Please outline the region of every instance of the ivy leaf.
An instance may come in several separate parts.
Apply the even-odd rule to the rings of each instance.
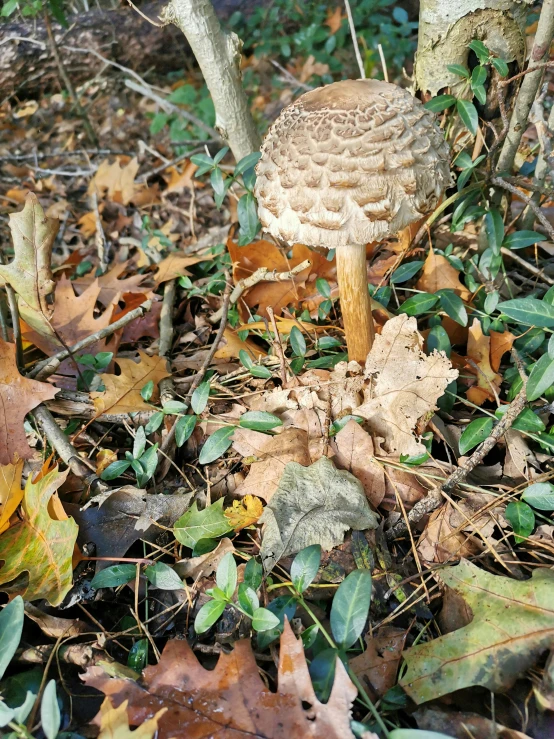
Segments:
[[[546,482],[544,483],[535,483],[529,486],[522,494],[522,499],[529,505],[538,510],[547,511],[554,511],[554,486],[550,483]]]
[[[262,411],[248,411],[241,415],[239,421],[239,425],[240,427],[262,432],[271,430],[275,428],[283,425],[281,419],[277,416],[271,413]]]
[[[485,216],[484,221],[484,225],[487,238],[488,244],[495,254],[499,253],[503,243],[505,230],[501,214],[497,209],[490,209]]]
[[[456,102],[457,111],[462,121],[471,133],[475,136],[477,132],[478,122],[478,114],[474,104],[466,100],[458,99]]]
[[[464,304],[459,295],[450,289],[443,289],[436,292],[439,297],[441,307],[447,314],[451,318],[459,324],[463,326],[467,326],[468,320],[467,312]]]
[[[247,245],[253,241],[261,226],[258,217],[255,197],[251,193],[247,193],[239,199],[237,207],[237,213],[240,225],[238,245],[241,246]]]
[[[133,580],[136,578],[136,565],[132,564],[117,564],[104,569],[95,574],[91,582],[91,587],[95,589],[113,587],[117,587]]]
[[[371,597],[372,587],[371,574],[369,570],[357,569],[349,574],[339,587],[333,599],[330,617],[331,629],[336,642],[341,648],[346,649],[350,648],[362,634],[368,615]]]
[[[515,535],[518,542],[532,533],[535,526],[535,516],[533,511],[527,503],[519,501],[514,501],[509,503],[504,512],[505,517],[512,526]]]
[[[213,462],[225,453],[232,443],[231,437],[237,427],[231,426],[229,427],[223,427],[215,431],[208,439],[202,448],[199,457],[199,464],[207,464]]]
[[[143,572],[153,586],[162,590],[181,590],[185,588],[180,577],[170,566],[163,562],[159,561],[154,564],[147,566]]]
[[[534,298],[529,297],[521,299],[513,299],[499,303],[498,309],[509,318],[513,320],[517,323],[521,323],[532,326],[550,328],[554,328],[554,307],[545,301]]]
[[[390,283],[394,285],[404,283],[414,276],[420,270],[424,263],[423,261],[417,260],[418,261],[409,262],[401,265],[395,270],[390,279]]]
[[[427,109],[435,113],[440,112],[450,107],[456,103],[456,98],[451,95],[441,95],[433,98],[425,103],[424,106]]]
[[[209,630],[216,622],[222,614],[226,606],[226,602],[222,600],[211,600],[203,605],[201,609],[197,613],[194,624],[194,628],[197,634],[202,634]]]
[[[506,236],[503,242],[503,246],[510,249],[519,249],[524,248],[545,240],[547,237],[535,231],[522,230],[520,231],[516,231]]]
[[[417,316],[429,311],[435,306],[439,299],[439,296],[431,293],[419,293],[412,296],[405,301],[400,308],[401,312],[405,313],[410,316]]]
[[[304,592],[309,586],[317,574],[321,560],[321,546],[317,543],[301,550],[296,556],[293,561],[290,572],[293,585],[298,593]]]
[[[494,421],[489,417],[477,418],[469,424],[460,437],[459,446],[460,453],[463,455],[467,452],[475,447],[486,439],[490,434],[492,430]]]
[[[527,400],[532,401],[538,399],[546,390],[554,384],[554,359],[547,353],[542,355],[533,367],[530,373],[526,389]]]

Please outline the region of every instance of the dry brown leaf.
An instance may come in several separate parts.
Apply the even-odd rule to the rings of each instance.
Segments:
[[[349,660],[349,666],[360,681],[370,692],[370,697],[375,700],[383,695],[396,684],[396,677],[407,634],[407,630],[390,626],[382,626],[373,635],[367,634],[365,638],[366,648],[363,653]]]
[[[95,193],[100,197],[107,195],[111,201],[124,205],[128,205],[133,199],[136,193],[144,187],[136,185],[134,181],[139,169],[139,164],[136,157],[122,166],[118,158],[111,165],[107,159],[103,161],[89,184],[88,193],[91,194]]]
[[[330,445],[335,453],[333,460],[338,468],[348,470],[362,483],[366,496],[375,510],[379,506],[385,495],[385,477],[383,469],[374,459],[374,445],[370,436],[355,420],[350,420],[340,431]]]
[[[80,635],[91,631],[91,625],[79,619],[67,619],[48,614],[32,605],[31,603],[25,603],[25,615],[36,623],[44,634],[54,639],[63,638],[74,638]]]
[[[157,734],[159,725],[158,722],[167,710],[167,708],[163,708],[133,731],[130,730],[129,721],[127,714],[127,701],[125,701],[116,708],[114,708],[110,698],[106,697],[101,706],[97,721],[100,727],[100,732],[97,739],[152,739]]]
[[[23,460],[19,460],[16,464],[8,464],[0,466],[0,534],[8,528],[11,517],[21,502],[24,492],[21,486],[21,477],[23,466]]]
[[[241,500],[234,500],[231,507],[225,508],[224,513],[230,525],[235,531],[239,531],[257,522],[263,512],[263,505],[260,499],[252,495],[248,494]]]
[[[194,174],[199,167],[188,160],[185,161],[181,172],[178,167],[171,167],[166,170],[170,177],[165,193],[166,194],[174,192],[182,192],[185,188],[188,189],[198,185],[199,183],[194,182]]]
[[[452,525],[450,518],[452,511],[452,506],[448,503],[432,513],[417,546],[417,550],[420,557],[427,562],[443,563],[459,559],[461,557],[470,557],[480,552],[480,547],[462,531],[456,531],[456,526]]]
[[[286,429],[282,433],[272,436],[247,429],[237,428],[233,435],[233,449],[244,457],[253,459],[247,479],[234,491],[238,495],[254,494],[268,502],[277,488],[286,464],[293,461],[305,466],[311,465],[311,461],[308,449],[308,438],[306,432],[296,428]]]
[[[503,378],[492,369],[490,361],[490,354],[491,338],[483,334],[480,321],[475,318],[468,332],[467,355],[479,368],[477,372],[472,367],[472,371],[476,373],[476,385],[467,390],[467,399],[479,406],[487,400],[495,401],[495,391],[498,395]]]
[[[104,413],[116,414],[120,413],[125,414],[145,410],[151,410],[151,404],[145,402],[140,394],[141,389],[150,381],[154,382],[155,393],[151,400],[155,403],[157,386],[160,380],[171,375],[167,368],[167,359],[157,356],[151,357],[139,350],[139,363],[123,357],[115,360],[120,369],[121,375],[103,374],[102,377],[106,390],[102,392],[95,392],[91,393],[98,417]]]
[[[507,352],[511,351],[514,342],[518,337],[508,331],[501,333],[490,329],[490,364],[493,371],[498,372],[503,355]]]
[[[267,352],[262,348],[258,346],[255,342],[248,338],[245,340],[240,339],[236,331],[226,325],[221,343],[214,356],[217,359],[223,359],[238,358],[240,351],[244,350],[248,353],[255,363],[262,357],[267,356]]]
[[[15,345],[0,340],[0,465],[11,465],[16,463],[16,459],[26,459],[32,456],[33,452],[27,441],[24,429],[25,415],[39,404],[54,397],[59,390],[48,384],[28,379],[20,375],[16,361]]]
[[[387,510],[401,512],[403,506],[406,511],[410,511],[413,506],[427,495],[429,488],[424,486],[414,470],[410,471],[389,466],[385,468],[385,496],[381,504],[381,508]],[[437,471],[434,467],[430,470],[424,466],[418,468],[423,474],[428,473],[436,475]]]
[[[443,289],[453,289],[462,299],[467,301],[472,293],[460,282],[459,273],[450,263],[446,257],[435,253],[431,246],[427,259],[426,257],[421,276],[416,284],[416,289],[430,293],[434,293],[438,290]]]
[[[283,428],[290,428],[299,429],[306,432],[308,440],[308,450],[311,463],[315,462],[325,453],[326,439],[328,420],[324,409],[315,407],[302,407],[296,410],[284,412],[281,417],[283,422]]]
[[[435,352],[427,357],[422,351],[423,340],[417,329],[417,319],[402,314],[391,319],[384,326],[381,335],[376,336],[374,344],[366,362],[365,377],[372,378],[372,388],[365,390],[366,400],[353,412],[367,420],[366,428],[374,435],[384,439],[383,445],[388,454],[400,454],[417,455],[425,452],[425,446],[415,438],[414,431],[419,420],[436,410],[436,403],[448,384],[457,378],[458,374],[444,353]]]
[[[120,275],[134,266],[132,261],[128,260],[113,266],[109,271],[97,278],[93,278],[92,272],[83,277],[78,277],[71,282],[79,296],[93,283],[97,281],[100,291],[97,298],[98,302],[107,307],[113,304],[120,295],[134,293],[145,296],[144,301],[150,292],[150,288],[141,287],[141,283],[146,279],[147,275],[139,274],[132,274],[124,279],[119,279]]]
[[[330,34],[333,35],[340,29],[343,17],[343,9],[339,4],[334,11],[329,8],[327,17],[324,24],[328,26],[330,30]]]
[[[306,82],[314,75],[322,76],[329,73],[329,65],[321,62],[316,62],[315,57],[310,54],[302,66],[299,75],[300,82]]]
[[[81,233],[84,238],[88,238],[92,236],[96,233],[97,229],[97,218],[95,213],[91,211],[84,214],[77,222],[77,224]]]
[[[220,561],[227,553],[236,551],[232,542],[229,538],[223,538],[219,543],[215,550],[202,555],[177,562],[174,568],[178,575],[182,578],[193,578],[195,581],[201,577],[208,577],[216,571]]]
[[[185,268],[200,262],[213,259],[213,255],[205,255],[201,257],[195,256],[187,256],[180,252],[173,252],[158,264],[154,279],[156,287],[165,282],[184,275],[191,275]]]
[[[212,737],[216,739],[235,739],[258,736],[274,739],[310,739],[324,736],[328,739],[353,739],[350,723],[352,703],[357,693],[341,661],[337,659],[333,686],[328,703],[321,704],[314,692],[300,641],[296,639],[287,622],[281,638],[277,693],[270,692],[260,677],[254,655],[248,640],[239,640],[230,654],[221,653],[215,669],[207,670],[202,667],[185,640],[168,641],[158,665],[146,668],[141,685],[131,680],[109,677],[100,666],[90,667],[83,678],[86,684],[104,692],[117,707],[127,700],[130,724],[139,725],[167,706],[167,712],[159,718],[159,739],[174,737]]]

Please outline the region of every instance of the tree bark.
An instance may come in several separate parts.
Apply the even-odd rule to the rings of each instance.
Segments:
[[[519,68],[523,64],[526,52],[525,35],[525,21],[531,0],[421,0],[420,6],[418,46],[416,57],[415,76],[417,89],[434,96],[442,89],[448,87],[456,94],[464,83],[459,76],[449,71],[446,66],[453,64],[468,66],[468,43],[474,39],[479,39],[496,55],[508,62],[516,62]]]
[[[240,54],[242,45],[236,34],[223,32],[210,0],[171,0],[159,16],[163,21],[175,24],[185,35],[200,67],[213,100],[216,113],[216,128],[228,143],[237,161],[260,147],[260,139],[250,112],[247,98],[243,88],[240,70]]]

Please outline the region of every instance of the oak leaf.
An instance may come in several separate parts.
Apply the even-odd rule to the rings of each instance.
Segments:
[[[343,11],[340,5],[335,8],[334,12],[330,7],[324,24],[328,26],[330,30],[331,35],[334,35],[340,28],[342,23],[343,17]]]
[[[21,506],[22,520],[17,522],[0,536],[0,558],[4,563],[0,570],[0,585],[7,584],[24,573],[28,574],[28,582],[17,589],[26,601],[45,598],[54,606],[58,605],[72,586],[72,557],[77,536],[78,528],[73,519],[53,520],[48,511],[48,505],[54,493],[63,483],[67,476],[67,472],[61,473],[55,468],[34,484],[30,476],[27,481]]]
[[[22,500],[24,492],[21,488],[21,477],[23,466],[23,460],[19,460],[17,463],[4,465],[0,466],[0,534],[8,528],[10,519]]]
[[[22,211],[10,214],[9,218],[15,256],[13,261],[8,265],[0,265],[0,287],[8,283],[18,295],[18,306],[21,317],[37,330],[47,330],[52,310],[47,301],[48,296],[54,292],[55,286],[51,266],[51,259],[53,244],[59,228],[59,221],[46,216],[35,195],[29,192],[25,200],[25,205]]]
[[[333,460],[340,469],[348,470],[362,483],[366,496],[373,507],[377,508],[385,496],[386,491],[385,476],[382,466],[374,460],[375,452],[372,437],[354,420],[350,420],[339,432],[332,443],[332,448],[335,453]]]
[[[139,169],[139,164],[136,157],[127,163],[121,166],[119,159],[111,164],[106,159],[101,163],[89,185],[88,192],[90,195],[95,193],[100,197],[106,195],[111,201],[124,205],[128,205],[143,187],[134,183]]]
[[[144,410],[151,410],[152,406],[144,401],[140,393],[141,389],[149,382],[153,381],[155,389],[162,378],[170,376],[170,372],[167,371],[167,359],[157,356],[151,357],[139,350],[139,362],[126,358],[118,358],[114,360],[120,369],[120,375],[108,374],[103,374],[102,379],[105,386],[105,391],[91,393],[98,417],[104,413],[117,414],[126,414]],[[155,402],[155,395],[151,398],[151,402]]]
[[[166,195],[173,192],[183,192],[185,188],[190,189],[204,183],[199,183],[194,180],[194,175],[198,167],[189,160],[185,160],[182,170],[181,172],[177,166],[169,167],[166,171],[170,177],[165,192]]]
[[[129,270],[130,266],[137,266],[133,261],[128,260],[115,265],[109,270],[97,278],[93,278],[92,273],[78,278],[72,281],[73,287],[79,296],[93,283],[97,283],[100,289],[97,298],[98,302],[107,307],[115,303],[119,296],[125,294],[136,293],[144,296],[143,301],[152,294],[150,288],[141,287],[142,282],[146,279],[147,275],[134,273],[127,277],[120,279],[120,275]]]
[[[154,279],[156,287],[163,283],[184,275],[190,275],[186,268],[200,262],[213,259],[213,255],[193,256],[188,256],[180,252],[173,252],[158,264]]]
[[[365,377],[372,380],[370,387],[364,389],[365,401],[351,412],[366,419],[366,427],[374,435],[382,438],[384,447],[389,454],[417,455],[425,452],[425,446],[414,436],[414,430],[419,420],[435,411],[438,398],[442,396],[448,384],[457,378],[458,372],[452,368],[450,361],[443,352],[434,352],[428,356],[422,352],[423,339],[417,330],[417,319],[402,314],[389,320],[377,336],[366,362]]]
[[[250,339],[243,340],[238,336],[237,332],[229,327],[225,327],[223,337],[218,349],[213,357],[220,359],[238,358],[240,351],[244,350],[249,354],[253,361],[258,361],[260,357],[267,356],[267,352],[256,344]]]
[[[234,500],[231,507],[225,508],[224,514],[230,525],[236,532],[257,522],[263,512],[263,505],[259,498],[252,495],[247,495],[241,500]]]
[[[468,331],[467,355],[477,366],[478,370],[472,369],[476,374],[476,385],[469,388],[466,394],[468,400],[480,407],[486,400],[495,400],[495,391],[497,395],[501,385],[502,377],[494,371],[490,363],[491,345],[491,338],[483,333],[480,321],[476,317]]]
[[[139,725],[166,706],[168,710],[158,719],[159,729],[158,738],[209,736],[215,739],[236,739],[262,736],[268,739],[309,739],[324,736],[328,739],[354,739],[350,724],[352,703],[357,693],[341,661],[337,659],[334,683],[329,700],[324,704],[317,699],[311,683],[301,642],[296,638],[287,622],[281,638],[277,693],[272,693],[260,678],[255,658],[248,640],[239,640],[230,654],[221,653],[215,669],[207,670],[202,667],[185,640],[171,640],[166,646],[158,664],[144,670],[142,684],[121,678],[112,678],[99,666],[90,667],[83,678],[86,684],[104,692],[117,707],[128,700],[127,711],[131,725]]]
[[[167,708],[163,708],[132,732],[129,727],[129,722],[127,714],[127,701],[125,701],[115,708],[107,696],[100,707],[99,719],[100,731],[97,739],[152,739],[157,734],[158,728],[158,721],[163,714],[167,711]]]
[[[15,346],[0,339],[0,464],[7,465],[14,463],[14,458],[27,459],[32,455],[32,451],[28,444],[24,429],[24,423],[25,415],[39,404],[54,397],[58,391],[49,384],[31,380],[21,376],[17,368]]]
[[[534,569],[531,579],[520,581],[491,574],[463,559],[457,566],[440,570],[438,576],[446,586],[462,597],[473,614],[473,619],[469,624],[450,633],[411,648],[404,652],[407,670],[399,683],[413,701],[420,704],[477,684],[491,691],[503,691],[535,663],[541,654],[551,648],[554,635],[554,603],[552,597],[554,582],[554,573],[546,569]]]
[[[489,331],[490,339],[490,364],[493,371],[498,372],[503,355],[507,352],[511,351],[514,342],[518,337],[507,330],[502,333],[491,330]]]
[[[363,653],[349,660],[349,666],[362,684],[369,688],[371,698],[375,700],[383,695],[396,684],[396,677],[401,658],[404,645],[408,632],[404,629],[391,626],[382,626],[375,633],[365,635],[366,648]]]
[[[468,300],[471,294],[469,290],[462,284],[459,278],[459,271],[455,269],[446,257],[435,253],[432,246],[423,266],[422,274],[415,286],[418,290],[430,293],[434,293],[441,289],[452,289],[464,300]]]

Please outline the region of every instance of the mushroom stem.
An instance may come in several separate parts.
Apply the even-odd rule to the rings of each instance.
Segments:
[[[337,278],[349,360],[357,361],[363,366],[374,341],[374,327],[371,309],[371,303],[368,290],[366,264],[366,251],[364,245],[338,247],[336,251]]]

